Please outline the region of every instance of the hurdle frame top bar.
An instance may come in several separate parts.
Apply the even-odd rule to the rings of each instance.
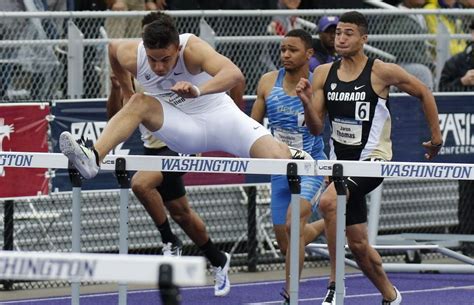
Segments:
[[[114,171],[117,157],[126,159],[126,171],[153,171],[221,173],[248,174],[287,175],[287,163],[296,163],[298,175],[310,175],[331,176],[334,163],[343,165],[344,176],[418,179],[437,179],[474,180],[474,164],[453,163],[405,162],[378,161],[374,162],[366,161],[320,160],[267,159],[245,158],[189,157],[149,156],[135,155],[109,155],[102,161],[101,170]],[[45,168],[68,169],[68,159],[61,153],[8,152],[0,152],[0,166],[7,167],[34,168]]]
[[[287,171],[287,164],[290,162],[297,163],[298,175],[315,175],[316,162],[312,160],[269,159],[214,157],[180,157],[158,156],[128,155],[107,155],[102,162],[101,166],[101,170],[115,171],[116,158],[122,158],[126,159],[126,171],[157,171],[180,172],[234,173],[235,174],[273,174],[286,175]],[[0,166],[9,167],[19,167],[68,169],[68,159],[61,153],[8,152],[0,152]]]
[[[173,267],[173,284],[180,286],[206,285],[206,262],[203,257],[193,256],[170,257],[153,255],[99,254],[29,252],[3,251],[0,257],[0,279],[25,280],[60,280],[102,282],[122,282],[142,284],[158,284],[159,265],[168,264]]]

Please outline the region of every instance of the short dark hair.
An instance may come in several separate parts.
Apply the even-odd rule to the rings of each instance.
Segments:
[[[344,23],[349,23],[357,25],[361,34],[364,35],[368,33],[368,24],[367,20],[364,15],[357,11],[350,11],[341,15],[340,19],[339,17],[339,22]]]
[[[294,30],[290,30],[284,37],[295,37],[300,38],[303,42],[305,46],[306,49],[308,49],[312,48],[312,36],[306,31],[302,29],[292,29]]]
[[[156,13],[157,15],[152,13],[144,17],[142,24],[146,25],[143,32],[143,42],[145,47],[149,49],[158,49],[165,48],[172,44],[179,45],[179,34],[175,26],[174,21],[170,16],[162,13]],[[152,19],[154,19],[148,24],[144,24],[147,22]],[[147,18],[147,21],[144,20]]]
[[[144,16],[141,23],[142,24],[142,28],[147,25],[150,24],[155,21],[159,21],[160,20],[164,22],[168,22],[174,24],[174,19],[169,15],[159,11],[153,11],[155,12],[151,12]]]

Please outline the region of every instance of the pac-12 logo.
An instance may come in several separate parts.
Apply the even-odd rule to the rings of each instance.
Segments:
[[[440,155],[455,155],[470,154],[474,153],[474,113],[440,113],[439,116],[441,132],[442,132],[443,138],[445,144],[440,151]]]
[[[71,124],[71,133],[76,140],[83,138],[84,140],[88,140],[92,141],[92,144],[95,144],[97,140],[103,131],[105,127],[107,122],[77,122]],[[123,143],[119,143],[111,152],[113,154],[128,155],[130,151],[129,149],[122,149]]]
[[[4,118],[0,118],[0,151],[4,151],[3,148],[3,141],[5,138],[10,139],[10,133],[11,135],[14,131],[14,125],[12,124],[8,125],[4,125]],[[0,166],[0,176],[5,176],[5,172],[3,166]]]

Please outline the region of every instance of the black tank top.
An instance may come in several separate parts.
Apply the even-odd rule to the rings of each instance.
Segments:
[[[337,72],[340,66],[341,60],[335,61],[331,67],[324,86],[325,105],[329,116],[331,127],[331,137],[330,141],[331,159],[346,160],[363,160],[371,158],[378,158],[390,161],[392,155],[391,151],[390,130],[391,121],[388,106],[388,99],[383,99],[376,94],[371,85],[371,77],[374,60],[369,58],[362,72],[355,80],[347,82],[339,80]]]

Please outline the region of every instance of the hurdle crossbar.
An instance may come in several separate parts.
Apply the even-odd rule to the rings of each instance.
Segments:
[[[125,158],[127,163],[127,171],[153,171],[221,173],[286,175],[288,162],[293,162],[297,164],[298,175],[311,175],[332,176],[333,164],[341,164],[344,169],[344,176],[419,179],[439,179],[474,180],[474,164],[452,163],[396,162],[371,162],[328,160],[296,160],[274,159],[191,157],[145,156],[140,155],[107,155],[100,166],[102,170],[115,171],[116,158]],[[65,169],[69,167],[67,158],[61,153],[6,152],[5,152],[0,152],[0,166],[9,167],[54,168]]]
[[[0,260],[0,278],[12,280],[57,280],[101,282],[122,282],[142,284],[153,284],[157,285],[159,277],[159,265],[168,264],[173,268],[173,280],[175,285],[180,286],[205,285],[206,281],[205,273],[206,263],[203,257],[193,257],[187,256],[175,257],[114,254],[90,254],[68,253],[23,252],[13,251],[1,251]]]

